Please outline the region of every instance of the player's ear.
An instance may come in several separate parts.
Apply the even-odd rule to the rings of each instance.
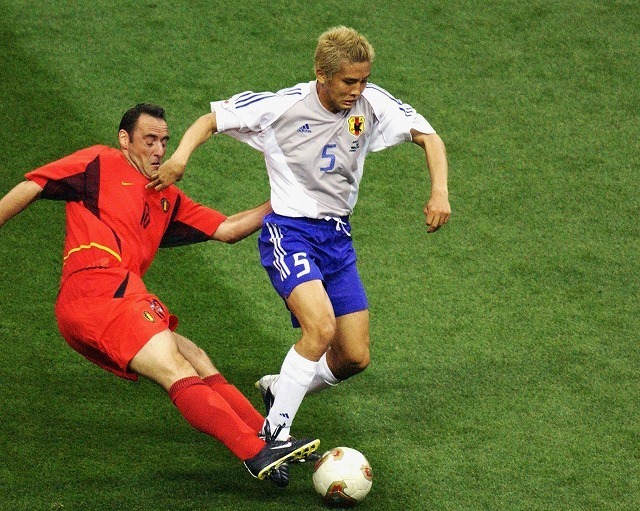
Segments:
[[[123,129],[122,129],[118,131],[118,136],[120,147],[123,149],[128,149],[129,141],[130,143],[129,135],[127,131]]]
[[[317,80],[319,83],[324,84],[326,81],[326,77],[327,79],[325,72],[319,69],[315,69],[315,72]]]

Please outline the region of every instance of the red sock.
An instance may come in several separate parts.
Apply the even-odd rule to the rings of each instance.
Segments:
[[[254,456],[264,447],[265,443],[256,434],[234,411],[221,395],[214,391],[199,378],[194,376],[181,379],[174,383],[169,390],[169,397],[189,424],[198,430],[215,438],[221,442],[242,461]]]
[[[203,381],[223,397],[236,413],[249,427],[253,429],[255,433],[259,433],[262,429],[264,422],[264,417],[258,412],[244,395],[233,385],[228,382],[222,374],[219,373],[214,375],[203,378]]]

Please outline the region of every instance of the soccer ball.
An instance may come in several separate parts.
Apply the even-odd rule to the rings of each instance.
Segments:
[[[348,507],[353,506],[363,499],[371,489],[373,475],[371,466],[363,454],[357,450],[347,447],[336,447],[324,453],[314,466],[313,479],[314,488],[322,498],[326,504],[339,507]]]

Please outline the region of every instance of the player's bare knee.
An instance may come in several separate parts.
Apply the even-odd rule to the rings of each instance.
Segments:
[[[324,321],[319,325],[318,332],[319,340],[328,347],[335,337],[337,329],[335,318],[331,318]]]
[[[303,334],[300,341],[304,345],[311,355],[319,357],[326,352],[335,336],[336,330],[336,325],[335,320],[328,320],[326,321],[318,322],[303,328]]]
[[[370,362],[370,353],[367,344],[356,348],[352,348],[341,353],[341,364],[343,376],[349,377],[364,371],[368,366]]]
[[[370,354],[368,348],[363,348],[363,349],[351,351],[347,357],[346,364],[354,374],[358,373],[365,370],[368,366],[370,362]]]
[[[192,352],[189,357],[184,357],[191,362],[192,357],[194,362],[199,362],[203,363],[209,360],[209,358],[206,352],[201,348],[197,347],[197,349]]]
[[[367,349],[363,351],[360,355],[358,361],[357,359],[356,366],[359,372],[364,371],[368,366],[370,362],[370,353],[368,347]]]

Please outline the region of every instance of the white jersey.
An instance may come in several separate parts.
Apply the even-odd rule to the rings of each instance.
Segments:
[[[211,102],[211,108],[216,114],[218,132],[223,132],[248,144],[264,154],[271,190],[271,204],[275,213],[286,216],[316,218],[347,216],[351,214],[356,203],[366,155],[410,140],[412,128],[426,134],[436,133],[430,124],[410,106],[396,99],[382,88],[369,83],[360,98],[350,110],[331,113],[320,103],[316,88],[316,80],[279,91],[256,93],[250,91],[234,95],[230,100]]]

